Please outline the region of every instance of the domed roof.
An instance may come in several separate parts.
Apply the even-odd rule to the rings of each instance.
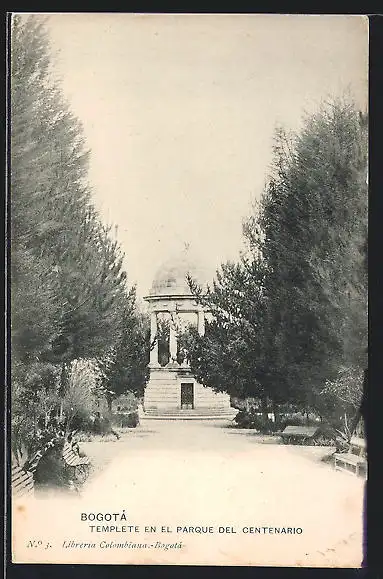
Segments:
[[[189,249],[185,249],[182,253],[164,262],[158,270],[154,278],[150,292],[150,296],[165,295],[191,295],[190,289],[187,281],[188,275],[200,284],[204,284],[207,280],[206,271],[202,264],[198,263],[194,255],[192,256]]]

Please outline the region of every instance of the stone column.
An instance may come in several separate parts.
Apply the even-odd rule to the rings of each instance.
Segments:
[[[198,312],[198,332],[200,336],[203,336],[205,332],[205,321],[204,310],[201,308],[199,308],[197,314]]]
[[[155,311],[152,311],[151,316],[151,325],[150,340],[152,345],[154,339],[156,340],[154,345],[150,352],[150,360],[149,367],[159,367],[158,356],[158,350],[157,327],[157,315]]]
[[[170,324],[169,348],[170,356],[170,362],[176,362],[177,360],[177,337],[175,329]]]

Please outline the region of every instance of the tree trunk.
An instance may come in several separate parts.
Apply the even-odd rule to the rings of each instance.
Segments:
[[[263,396],[261,399],[261,407],[263,419],[264,419],[266,423],[268,419],[268,405],[267,396]]]
[[[61,398],[63,398],[67,392],[68,388],[69,379],[68,378],[68,366],[67,362],[62,362],[61,370],[60,383],[59,394]]]
[[[358,410],[355,415],[352,421],[351,422],[349,429],[350,433],[350,440],[356,430],[361,418],[361,414],[360,410]]]
[[[61,368],[60,385],[59,390],[60,404],[59,419],[59,423],[62,424],[64,417],[63,404],[63,400],[68,390],[68,385],[69,381],[68,376],[68,367],[67,363],[63,360]]]
[[[107,404],[108,410],[111,414],[112,410],[112,406],[113,398],[111,395],[107,395]]]
[[[280,425],[280,421],[281,423],[279,408],[277,403],[273,402],[273,412],[275,420],[275,424],[278,425]]]

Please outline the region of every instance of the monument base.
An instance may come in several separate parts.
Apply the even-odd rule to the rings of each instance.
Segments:
[[[150,369],[150,378],[145,390],[144,397],[143,418],[172,419],[199,419],[234,418],[238,411],[231,407],[229,394],[223,393],[216,393],[210,387],[205,387],[197,382],[190,369],[173,363],[163,367]]]

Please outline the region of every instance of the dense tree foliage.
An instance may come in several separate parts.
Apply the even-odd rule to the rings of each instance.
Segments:
[[[342,367],[366,365],[367,327],[367,144],[366,121],[350,103],[334,102],[306,121],[302,134],[293,141],[282,134],[278,135],[275,152],[276,157],[275,172],[268,185],[261,207],[259,223],[262,233],[258,246],[266,266],[265,283],[270,310],[269,323],[280,342],[280,354],[284,360],[284,374],[287,388],[300,388],[302,400],[321,389],[325,380],[334,378]]]
[[[13,16],[11,42],[11,271],[12,295],[11,305],[12,327],[12,378],[14,385],[14,409],[23,409],[16,396],[26,399],[31,389],[30,378],[40,368],[42,386],[46,372],[42,365],[59,367],[60,397],[65,396],[70,378],[69,374],[74,360],[83,359],[102,360],[110,355],[110,350],[118,351],[125,338],[124,350],[132,349],[124,362],[125,374],[128,367],[131,375],[142,372],[142,353],[138,358],[138,368],[133,350],[141,350],[146,331],[144,322],[135,310],[135,289],[129,289],[123,265],[123,256],[108,227],[104,226],[92,204],[91,192],[87,182],[88,158],[80,124],[71,112],[54,77],[49,45],[44,20],[41,16],[17,16]],[[126,380],[125,388],[136,388],[136,380]],[[51,390],[56,391],[57,381],[52,378]],[[120,380],[117,390],[124,389]],[[134,338],[128,346],[128,336]],[[35,379],[33,389],[40,381]]]
[[[106,345],[114,339],[119,330],[120,311],[126,296],[125,274],[122,270],[122,257],[115,241],[111,240],[108,229],[103,226],[91,204],[89,188],[86,183],[87,157],[79,124],[69,111],[58,89],[51,79],[48,44],[41,19],[29,18],[24,24],[15,16],[12,40],[11,113],[12,241],[13,316],[15,332],[14,342],[20,356],[43,353],[67,361],[81,357],[96,357],[102,355]],[[18,307],[29,292],[36,296],[27,302],[26,307]]]
[[[306,407],[326,408],[324,383],[336,384],[338,375],[345,368],[354,368],[357,376],[366,363],[367,323],[367,120],[351,103],[337,101],[323,107],[316,115],[306,118],[300,135],[288,136],[282,129],[276,132],[273,169],[260,202],[243,226],[248,248],[237,264],[223,264],[208,295],[199,297],[212,312],[213,320],[207,324],[205,337],[201,338],[193,331],[189,332],[189,351],[193,370],[204,384],[238,395],[267,398],[276,403],[287,401]]]
[[[105,365],[104,374],[105,378],[104,385],[107,391],[107,398],[110,409],[114,399],[128,391],[134,393],[137,398],[143,397],[145,385],[148,379],[148,366],[150,350],[150,325],[148,316],[138,311],[132,311],[127,304],[124,309],[122,319],[122,330],[119,337],[110,353],[110,357]]]

